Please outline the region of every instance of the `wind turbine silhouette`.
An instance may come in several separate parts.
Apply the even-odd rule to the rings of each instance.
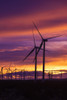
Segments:
[[[45,50],[46,52],[45,47],[45,43],[50,39],[56,38],[60,36],[63,36],[61,35],[53,37],[51,37],[44,39],[38,29],[35,23],[33,22],[34,27],[35,27],[39,34],[42,40],[42,41],[38,50],[36,55],[36,57],[39,52],[43,44],[43,80],[45,76],[44,69],[45,71]]]
[[[16,67],[14,70],[11,70],[9,67],[9,69],[11,72],[11,81],[12,79],[12,73],[15,72],[15,81],[16,79],[16,69],[17,71]]]
[[[3,67],[1,67],[1,69],[2,79],[3,81]]]
[[[34,34],[33,34],[34,46],[34,47],[30,52],[23,60],[23,61],[26,60],[29,55],[34,51],[35,51],[35,79],[36,81],[36,77],[37,65],[37,52],[39,48],[38,46],[37,48],[35,41]],[[42,48],[41,50],[43,50]]]

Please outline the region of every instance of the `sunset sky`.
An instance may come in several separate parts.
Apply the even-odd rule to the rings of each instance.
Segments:
[[[34,71],[34,65],[33,61],[34,57],[34,53],[29,56],[27,60],[23,62],[24,57],[33,49],[34,45],[33,39],[33,35],[34,32],[36,43],[36,45],[39,46],[41,42],[41,38],[35,28],[32,22],[33,21],[35,22],[37,26],[43,37],[44,38],[50,37],[58,35],[62,35],[61,37],[55,38],[51,40],[49,40],[46,44],[46,50],[49,50],[47,51],[46,52],[46,69],[58,69],[56,70],[63,69],[67,69],[67,0],[0,0],[0,67],[4,66],[5,67],[10,67],[8,66],[20,68],[32,71],[33,69]],[[38,70],[42,70],[42,51],[40,51],[38,55]],[[32,31],[32,29],[33,30],[33,34]]]

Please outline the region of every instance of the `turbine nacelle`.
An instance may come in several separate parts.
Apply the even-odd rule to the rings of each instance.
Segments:
[[[47,42],[49,40],[47,39],[43,39],[44,42]]]

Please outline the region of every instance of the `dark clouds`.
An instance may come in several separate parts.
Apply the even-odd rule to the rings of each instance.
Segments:
[[[19,64],[28,64],[28,62],[31,62],[31,64],[33,63],[34,53],[26,60],[28,61],[23,62],[22,60],[29,52],[33,47],[34,46],[33,41],[32,33],[32,29],[34,29],[35,36],[36,40],[36,43],[39,47],[41,40],[41,38],[35,33],[35,29],[32,23],[32,20],[34,20],[37,25],[39,29],[39,30],[41,29],[45,30],[43,31],[42,30],[39,32],[43,32],[43,35],[45,38],[45,33],[44,35],[46,28],[49,32],[51,37],[52,35],[52,34],[48,28],[52,29],[53,31],[53,27],[57,27],[58,28],[60,26],[60,30],[59,28],[60,33],[58,32],[57,34],[62,34],[66,35],[65,34],[61,32],[67,32],[67,28],[65,28],[65,25],[67,25],[67,0],[0,0],[0,35],[2,35],[2,37],[0,37],[0,62],[14,62]],[[66,42],[67,38],[65,36],[59,37],[61,38],[51,40],[51,42],[46,43],[46,49],[50,51],[48,52],[46,52],[46,62],[52,62],[53,60],[53,58],[61,58],[66,55],[67,55],[67,47],[65,40]],[[40,65],[42,58],[42,52],[39,53],[39,58],[40,58],[38,62]],[[61,25],[62,27],[63,25],[65,29],[62,29]],[[27,34],[25,36],[24,30]],[[49,37],[49,35],[46,35],[46,37]],[[47,58],[52,58],[48,60]],[[20,37],[20,33],[21,31],[21,36]],[[22,35],[23,33],[24,35],[23,37]],[[29,32],[30,30],[31,32],[31,33]],[[17,35],[18,32],[18,37]],[[55,29],[57,30],[59,29]],[[7,33],[8,31],[8,35]],[[62,42],[59,42],[60,41]]]
[[[33,64],[33,60],[35,55],[35,52],[30,55],[24,63],[23,60],[27,54],[31,51],[34,46],[32,46],[32,44],[29,40],[27,44],[27,40],[26,42],[20,42],[22,41],[18,42],[16,43],[18,44],[12,43],[10,45],[10,42],[5,44],[5,43],[1,45],[0,43],[0,51],[1,49],[0,54],[0,62],[14,62],[16,64],[20,64],[18,65],[25,64],[31,64],[29,63]],[[46,62],[53,62],[55,58],[64,58],[65,55],[66,57],[67,53],[67,45],[66,41],[56,41],[58,42],[54,41],[56,42],[53,41],[51,42],[47,42],[46,45],[46,50],[49,50],[47,51],[46,52]],[[42,62],[42,53],[44,52],[40,51],[38,55],[38,63],[41,64]],[[40,42],[39,43],[40,45]]]
[[[41,28],[45,27],[44,28],[48,27],[46,28],[50,27],[48,28],[57,26],[67,24],[67,17],[63,17],[65,18],[59,18],[48,20],[44,20],[42,21],[41,19],[40,23],[40,27],[43,27]]]
[[[62,25],[67,24],[67,17],[63,17],[65,18],[60,18],[52,19],[48,20],[50,19],[46,20],[43,20],[39,21],[39,26],[38,24],[39,28],[49,28],[58,26]],[[0,26],[0,31],[23,31],[21,30],[25,31],[32,30],[34,26],[33,27],[32,20],[30,25],[23,25],[23,23],[19,25],[15,26],[17,25],[11,26],[13,25],[10,26],[9,24],[11,24],[11,22],[8,24],[8,27],[5,25],[6,26],[2,25],[4,26]],[[18,23],[17,22],[17,24],[18,24]]]
[[[10,35],[11,33],[9,32],[14,32],[14,31],[18,32],[22,31],[22,35],[23,34],[24,34],[23,32],[26,31],[27,32],[32,30],[34,26],[33,27],[32,20],[33,20],[37,23],[39,23],[39,28],[46,29],[48,30],[48,28],[58,27],[59,26],[61,27],[63,25],[67,25],[67,12],[66,14],[67,8],[67,0],[60,0],[62,1],[58,0],[31,0],[33,1],[29,0],[19,0],[21,1],[17,0],[16,1],[12,0],[5,0],[7,1],[3,0],[3,1],[1,0],[0,3],[0,34],[3,35],[1,34],[6,34],[8,31]],[[15,34],[16,36],[16,33]]]
[[[11,1],[7,0],[6,1],[4,0],[0,0],[0,12],[1,12],[0,16],[1,18],[4,17],[10,16],[14,16],[18,15],[16,16],[21,15],[29,15],[27,14],[38,12],[44,10],[48,11],[49,10],[58,9],[59,7],[63,7],[67,6],[66,3],[67,5],[67,0],[60,0],[62,1],[58,0],[15,0],[17,1],[13,0],[9,0]]]
[[[25,25],[21,24],[16,26],[17,25],[13,26],[9,26],[10,23],[9,23],[7,28],[6,24],[5,26],[0,26],[0,31],[15,31],[13,30],[17,31],[21,31],[21,30],[25,31],[32,30],[33,29],[33,25]]]

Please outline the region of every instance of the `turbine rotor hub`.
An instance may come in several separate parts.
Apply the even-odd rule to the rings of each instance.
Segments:
[[[49,39],[44,39],[45,42],[49,41],[47,40]]]

